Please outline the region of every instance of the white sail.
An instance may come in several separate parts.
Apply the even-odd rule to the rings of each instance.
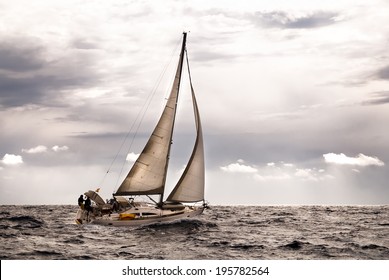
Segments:
[[[176,112],[176,108],[179,90],[184,55],[186,34],[184,34],[184,39],[175,78],[171,92],[163,112],[149,140],[135,163],[117,191],[115,195],[130,195],[153,194],[163,195],[165,185],[167,168],[170,148]]]
[[[179,202],[195,202],[199,201],[204,200],[205,169],[204,164],[204,154],[203,139],[201,123],[197,103],[194,92],[193,87],[191,82],[191,86],[192,98],[194,111],[197,133],[195,144],[191,157],[180,179],[177,184],[168,197],[166,201]]]

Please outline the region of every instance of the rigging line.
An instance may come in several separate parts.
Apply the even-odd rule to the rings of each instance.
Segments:
[[[172,61],[177,49],[180,44],[180,40],[178,40],[174,49],[170,56],[169,60],[168,61],[165,65],[154,86],[151,92],[147,97],[145,102],[132,125],[130,130],[127,134],[126,137],[121,146],[120,149],[122,148],[130,133],[133,129],[140,116],[142,111],[143,111],[143,113],[138,124],[138,125],[132,138],[128,149],[127,150],[126,155],[129,155],[128,154],[131,149],[137,135],[138,135],[139,129],[141,125],[143,122],[145,115],[148,110],[152,100],[155,95],[160,84],[168,68]],[[118,183],[123,171],[126,161],[126,157],[125,157],[121,167],[121,169],[118,175],[115,186],[118,186]],[[116,159],[120,151],[119,151],[115,158],[116,161]],[[112,166],[113,162],[111,165]]]

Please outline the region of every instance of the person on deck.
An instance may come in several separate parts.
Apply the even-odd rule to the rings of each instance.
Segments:
[[[90,212],[92,208],[91,205],[91,201],[89,197],[87,197],[87,199],[85,201],[85,211],[86,209],[89,213]]]
[[[79,199],[78,197],[78,204],[81,208],[82,210],[84,207],[84,202],[83,195],[80,195]]]
[[[115,197],[114,196],[112,205],[113,207],[113,211],[117,211],[116,212],[119,210],[119,204]]]

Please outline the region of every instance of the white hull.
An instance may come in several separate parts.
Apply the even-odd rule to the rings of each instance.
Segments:
[[[153,207],[140,207],[135,209],[133,208],[119,213],[115,213],[97,216],[91,213],[90,213],[88,218],[86,210],[79,209],[76,216],[76,222],[79,224],[95,224],[109,226],[140,226],[158,223],[170,222],[183,219],[191,218],[201,214],[205,207],[197,207],[187,206],[181,210],[164,210]],[[121,215],[134,215],[134,218],[126,219],[121,218]]]

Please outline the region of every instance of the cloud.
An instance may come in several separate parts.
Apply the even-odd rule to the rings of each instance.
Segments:
[[[325,171],[323,169],[317,170],[317,168],[290,168],[296,166],[293,164],[286,164],[282,162],[279,164],[272,163],[271,165],[267,164],[267,168],[260,169],[258,173],[254,175],[254,180],[259,181],[275,181],[286,180],[297,181],[295,180],[302,181],[310,181],[317,182],[325,180],[335,178],[328,174],[324,174]]]
[[[70,148],[67,146],[63,146],[61,147],[57,145],[56,145],[52,147],[52,150],[55,152],[64,151],[66,151]]]
[[[253,17],[253,20],[258,24],[265,27],[272,28],[297,29],[316,28],[333,24],[336,22],[336,18],[339,14],[332,12],[324,12],[320,11],[310,14],[301,16],[297,16],[287,13],[283,11],[273,11],[271,12],[256,12]]]
[[[23,161],[22,156],[18,155],[10,154],[5,154],[3,157],[2,162],[3,164],[8,165],[17,165],[23,163]]]
[[[226,172],[235,173],[256,173],[258,170],[255,168],[251,166],[242,164],[242,160],[240,160],[236,163],[233,163],[226,166],[224,166],[220,167],[220,169]]]
[[[34,74],[30,77],[22,76],[22,77],[5,74],[0,73],[0,100],[3,106],[13,107],[16,106],[22,106],[28,104],[41,104],[49,106],[57,106],[65,102],[58,97],[62,96],[61,91],[70,90],[79,87],[85,87],[91,79],[87,75],[76,77],[75,74],[66,74],[67,76],[61,77],[59,72],[55,74],[55,70],[52,70],[52,74]],[[66,72],[67,70],[63,68],[62,71]]]
[[[23,152],[30,154],[34,154],[47,152],[47,147],[43,145],[38,145],[38,146],[28,149],[22,149],[22,153]],[[56,145],[51,148],[54,152],[65,151],[66,151],[70,148],[69,147],[65,145],[64,146],[60,146]]]
[[[47,147],[43,145],[39,145],[33,148],[27,149],[22,149],[22,153],[23,152],[31,154],[42,153],[47,151]]]
[[[332,163],[341,165],[345,165],[366,166],[383,166],[386,164],[385,163],[376,157],[373,157],[367,156],[361,153],[356,157],[349,157],[342,153],[340,154],[330,153],[322,155],[324,156],[325,162],[330,163]]]
[[[288,181],[288,184],[297,183],[302,181],[305,182],[321,182],[326,180],[330,180],[335,178],[333,175],[329,174],[323,169],[319,169],[315,167],[309,168],[300,168],[296,167],[296,164],[290,163],[286,163],[283,161],[277,162],[279,163],[271,162],[268,163],[264,166],[258,167],[254,167],[242,164],[245,161],[241,160],[238,160],[237,163],[233,163],[226,166],[220,167],[220,169],[226,172],[233,173],[247,173],[252,174],[252,179],[257,182],[273,182]]]
[[[7,37],[0,42],[0,102],[3,107],[10,107],[21,106],[29,104],[36,104],[50,106],[54,106],[63,105],[67,98],[72,91],[98,85],[100,80],[100,75],[93,67],[97,60],[95,52],[91,51],[72,49],[62,53],[60,57],[53,58],[48,56],[50,49],[40,41],[25,36],[21,38]]]
[[[133,162],[135,162],[139,156],[141,154],[136,154],[132,152],[128,154],[126,158],[126,161]]]
[[[370,98],[369,99],[362,102],[362,105],[379,105],[388,104],[389,102],[389,91],[381,91],[379,92],[374,92],[370,94]]]
[[[41,58],[42,54],[43,48],[31,40],[22,42],[24,41],[12,38],[7,41],[0,42],[0,69],[9,71],[18,72],[27,72],[33,70],[41,69],[45,61]]]
[[[98,44],[94,41],[89,39],[81,38],[76,38],[78,39],[74,39],[73,43],[72,41],[72,46],[77,49],[89,50],[94,49],[98,49]]]
[[[295,173],[295,176],[302,179],[302,180],[311,181],[318,181],[320,178],[315,174],[314,170],[308,168],[306,169],[297,169]]]
[[[380,80],[381,79],[389,80],[389,64],[388,66],[382,68],[377,72],[377,76]]]

